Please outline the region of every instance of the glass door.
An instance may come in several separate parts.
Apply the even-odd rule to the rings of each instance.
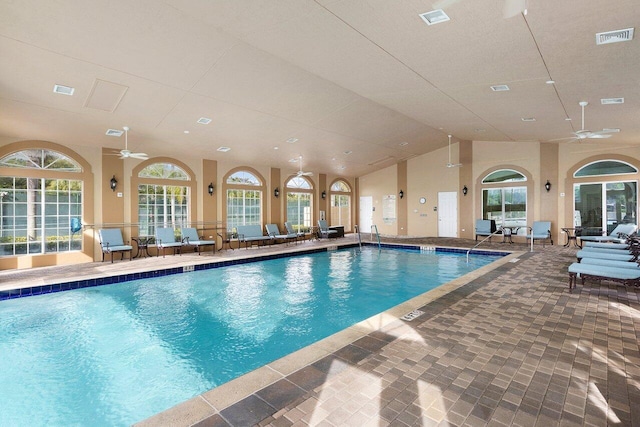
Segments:
[[[582,227],[582,235],[600,235],[609,234],[618,224],[625,223],[637,224],[637,181],[623,182],[598,183],[586,184],[574,184],[574,209],[575,227]]]

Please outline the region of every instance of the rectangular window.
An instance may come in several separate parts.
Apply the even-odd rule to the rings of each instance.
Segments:
[[[627,223],[637,224],[637,208],[636,204],[637,190],[637,181],[621,182],[574,184],[574,226],[582,228],[581,235],[598,235],[609,234],[618,224]]]
[[[189,187],[181,186],[156,185],[150,184],[142,184],[138,186],[138,211],[139,233],[142,236],[153,236],[157,227],[168,227],[179,228],[189,226]]]
[[[257,190],[227,189],[227,230],[231,231],[239,225],[258,225],[262,226],[261,219],[261,205],[262,191]]]
[[[311,228],[311,207],[312,193],[288,192],[287,195],[287,211],[286,220],[292,224],[295,230],[306,232]]]
[[[71,218],[82,218],[82,181],[78,180],[34,178],[0,177],[0,256],[52,253],[81,250],[81,238],[79,234],[71,232]]]
[[[503,187],[505,188],[483,189],[483,219],[495,220],[497,226],[526,227],[527,223],[527,192],[526,187]]]
[[[348,195],[332,195],[330,204],[331,208],[331,222],[330,226],[344,226],[345,231],[351,231],[351,216],[350,201],[351,197]]]

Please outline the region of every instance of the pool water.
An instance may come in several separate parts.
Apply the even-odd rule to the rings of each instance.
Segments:
[[[241,265],[10,300],[0,302],[0,395],[2,399],[0,426],[127,425],[139,421],[341,330],[493,261],[497,257],[473,255],[467,265],[465,254],[440,253],[364,248],[290,257]]]

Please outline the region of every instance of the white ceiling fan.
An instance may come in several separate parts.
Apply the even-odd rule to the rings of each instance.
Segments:
[[[302,169],[302,156],[299,156],[299,170],[296,175],[299,177],[302,176],[312,176],[313,174],[313,172],[304,172]]]
[[[128,149],[128,135],[129,127],[126,126],[122,128],[125,132],[125,149],[118,151],[121,159],[127,158],[131,158],[143,160],[147,160],[149,158],[146,153],[138,152],[133,152]]]
[[[585,139],[604,139],[613,136],[609,133],[614,132],[609,130],[595,131],[593,132],[585,129],[585,108],[589,103],[585,101],[580,101],[579,104],[581,107],[582,124],[581,129],[575,132],[573,137],[563,138],[557,139],[551,141],[570,140],[567,142],[581,141]]]
[[[448,135],[448,159],[447,168],[461,167],[462,165],[462,163],[455,163],[457,164],[452,163],[451,158],[451,139],[452,135]]]

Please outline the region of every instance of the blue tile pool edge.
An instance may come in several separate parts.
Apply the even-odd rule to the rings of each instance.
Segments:
[[[292,252],[286,252],[225,261],[218,261],[209,263],[192,265],[193,270],[185,270],[185,266],[112,276],[58,283],[0,291],[0,301],[17,298],[33,296],[65,291],[76,289],[106,285],[142,279],[153,278],[190,272],[250,263],[282,258],[332,251],[337,249],[330,247],[325,247]],[[468,249],[455,248],[397,244],[380,244],[363,241],[362,246],[378,246],[382,248],[446,253],[457,253],[466,254]],[[501,257],[511,254],[510,252],[478,250],[474,250],[470,252],[475,255],[485,255]],[[350,249],[358,247],[357,242],[352,244],[340,245],[338,249]]]

